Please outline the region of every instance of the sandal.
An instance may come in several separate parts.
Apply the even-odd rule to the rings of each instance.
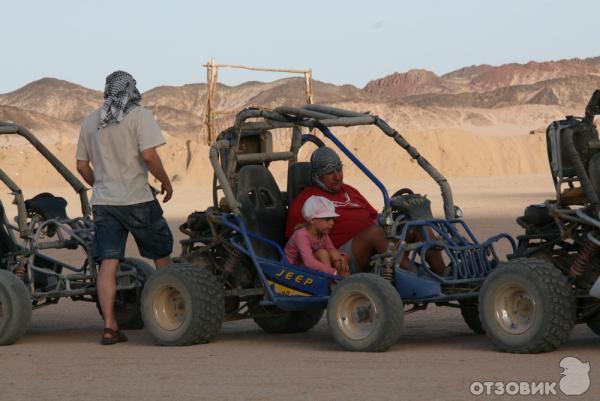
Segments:
[[[101,340],[101,345],[111,345],[115,344],[119,342],[127,342],[128,340],[125,334],[118,330],[114,330],[110,328],[105,328]],[[109,335],[109,337],[106,336]]]

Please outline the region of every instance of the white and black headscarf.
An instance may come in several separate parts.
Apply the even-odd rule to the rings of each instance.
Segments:
[[[138,106],[142,96],[136,87],[136,82],[132,75],[123,71],[115,71],[106,77],[106,83],[104,93],[104,102],[101,109],[100,120],[100,128],[104,128],[113,123],[118,123],[126,116],[128,112]]]
[[[342,169],[342,163],[337,153],[332,149],[325,146],[317,148],[312,154],[310,159],[312,172],[311,173],[313,183],[320,188],[327,192],[334,193],[336,192],[327,187],[320,179],[321,176]]]

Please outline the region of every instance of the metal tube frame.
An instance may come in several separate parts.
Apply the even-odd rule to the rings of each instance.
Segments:
[[[70,185],[76,193],[80,195],[81,208],[83,216],[88,218],[91,214],[91,209],[87,195],[87,189],[83,183],[57,158],[49,151],[47,147],[40,142],[30,131],[19,125],[0,121],[0,135],[18,135],[26,139],[55,169]],[[9,182],[12,182],[13,186],[18,188],[14,182],[3,179],[2,181],[10,188]],[[14,192],[17,192],[12,188],[10,189]],[[5,178],[9,178],[4,174]]]
[[[447,219],[455,218],[456,214],[451,187],[445,177],[436,169],[413,147],[395,130],[379,117],[364,113],[340,109],[328,106],[313,104],[308,104],[301,108],[287,107],[279,107],[272,111],[255,108],[247,108],[238,113],[234,124],[235,138],[233,145],[226,141],[218,141],[211,146],[210,160],[219,184],[224,193],[226,201],[233,212],[239,215],[239,205],[234,195],[235,191],[235,173],[239,165],[251,162],[267,162],[278,160],[296,161],[300,143],[298,138],[294,139],[302,127],[310,129],[318,128],[341,149],[382,192],[385,207],[384,215],[391,210],[389,203],[389,196],[384,186],[327,128],[334,127],[345,127],[369,125],[373,125],[377,127],[404,149],[433,180],[439,185],[444,206],[444,214]],[[241,134],[243,130],[267,130],[279,128],[290,128],[294,129],[292,144],[289,152],[269,152],[257,154],[242,155],[238,154]],[[221,149],[234,145],[228,165],[228,171],[224,171],[219,162]]]

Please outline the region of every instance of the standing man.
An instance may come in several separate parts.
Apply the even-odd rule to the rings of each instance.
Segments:
[[[83,121],[77,148],[77,169],[83,178],[92,188],[91,201],[95,226],[94,258],[99,265],[97,288],[98,297],[105,321],[105,328],[100,344],[107,345],[127,341],[127,337],[119,331],[114,312],[114,304],[116,293],[116,274],[120,261],[124,259],[126,242],[128,233],[132,234],[142,256],[154,260],[157,270],[171,263],[170,255],[173,247],[173,237],[165,219],[160,205],[154,196],[148,182],[148,170],[161,184],[161,194],[165,194],[163,203],[172,198],[173,188],[156,149],[165,143],[158,124],[149,110],[139,105],[141,97],[133,77],[125,71],[116,71],[106,77],[103,106],[92,113]]]

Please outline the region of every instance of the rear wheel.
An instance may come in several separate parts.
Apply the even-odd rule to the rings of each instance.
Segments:
[[[403,304],[399,295],[390,282],[377,275],[365,273],[349,276],[337,284],[329,303],[327,311],[328,324],[335,341],[345,350],[352,351],[380,352],[384,351],[397,342],[401,334],[403,322]]]
[[[205,343],[211,340],[219,331],[224,319],[224,296],[222,286],[209,270],[191,265],[175,264],[156,272],[148,281],[142,293],[142,316],[146,329],[157,344],[178,346]]]
[[[136,280],[141,284],[137,287],[129,290],[122,290],[117,292],[115,300],[114,309],[115,317],[120,329],[129,330],[133,330],[142,329],[144,325],[142,320],[140,303],[142,291],[145,283],[155,271],[154,267],[143,261],[135,258],[126,258],[119,266],[119,271],[126,271],[135,270],[136,274]],[[101,316],[104,316],[98,301],[96,305]]]
[[[475,297],[475,299],[468,299],[459,301],[461,312],[463,319],[469,328],[475,333],[479,335],[485,334],[485,330],[483,329],[481,321],[479,317],[478,301]]]
[[[535,258],[529,259],[521,258],[509,261],[492,272],[483,284],[480,295],[480,318],[484,329],[494,345],[499,351],[518,353],[535,353],[552,351],[567,340],[575,323],[576,304],[574,295],[566,277],[550,262]]]
[[[12,344],[24,335],[31,320],[32,306],[28,290],[21,279],[5,270],[0,270],[0,345],[8,345]]]
[[[589,318],[586,322],[586,324],[595,334],[600,335],[600,313],[599,313]]]
[[[324,313],[324,309],[316,309],[318,310],[296,311],[283,311],[279,310],[273,311],[271,316],[257,316],[253,318],[256,324],[267,333],[276,333],[281,334],[305,332],[313,328],[321,319]]]

